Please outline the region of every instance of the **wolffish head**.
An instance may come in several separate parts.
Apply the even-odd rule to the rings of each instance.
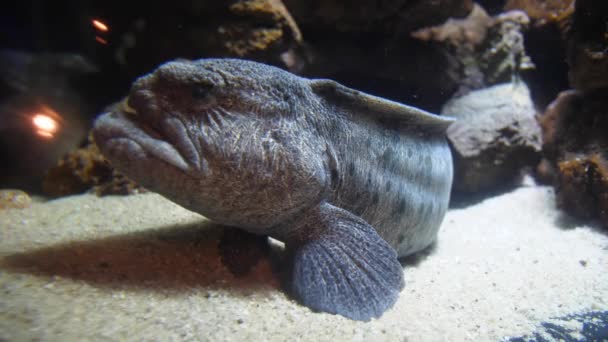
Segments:
[[[310,91],[305,80],[276,68],[253,62],[229,59],[206,59],[197,61],[175,61],[164,64],[152,73],[137,80],[133,85],[129,96],[119,108],[100,117],[96,122],[94,130],[95,139],[103,154],[120,170],[137,182],[185,207],[198,212],[221,223],[254,228],[270,227],[320,198],[326,186],[327,178],[317,139],[310,130],[303,129],[302,109]]]

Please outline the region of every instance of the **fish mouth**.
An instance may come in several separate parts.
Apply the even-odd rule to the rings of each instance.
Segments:
[[[120,164],[126,164],[126,168],[133,167],[132,163],[136,163],[142,159],[155,159],[167,163],[181,171],[188,172],[191,168],[186,159],[176,146],[166,138],[166,134],[162,134],[160,130],[147,123],[139,111],[129,104],[129,98],[125,98],[114,110],[103,114],[95,121],[94,130],[94,137],[103,154],[107,156],[110,161],[116,161]]]

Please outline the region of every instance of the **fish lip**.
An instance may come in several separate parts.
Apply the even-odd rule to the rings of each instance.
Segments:
[[[118,107],[113,112],[117,115],[123,120],[132,124],[139,129],[144,133],[156,139],[161,140],[166,142],[159,130],[155,129],[154,127],[149,124],[145,122],[140,113],[140,112],[144,110],[138,110],[133,107],[129,102],[132,97],[128,97],[119,103]]]
[[[178,149],[165,139],[162,134],[152,127],[144,122],[136,109],[130,106],[125,99],[115,110],[103,114],[96,120],[94,129],[96,141],[100,143],[101,147],[122,140],[127,140],[136,143],[148,156],[160,161],[168,164],[184,172],[190,172],[190,166]]]

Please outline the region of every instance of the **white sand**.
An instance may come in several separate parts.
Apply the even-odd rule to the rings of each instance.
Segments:
[[[526,187],[468,208],[449,211],[440,233],[438,246],[427,256],[405,266],[406,286],[395,306],[379,319],[367,323],[351,321],[339,316],[312,312],[284,295],[269,260],[264,260],[244,279],[236,279],[221,265],[217,252],[218,228],[208,225],[202,233],[197,224],[201,218],[153,194],[101,199],[90,195],[77,196],[45,203],[34,203],[30,209],[0,211],[0,341],[33,340],[207,340],[220,341],[237,340],[404,341],[486,341],[533,333],[541,321],[578,312],[608,309],[608,234],[564,220],[555,209],[552,190],[542,187]]]

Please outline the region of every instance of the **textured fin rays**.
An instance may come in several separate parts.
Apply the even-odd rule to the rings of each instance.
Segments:
[[[307,230],[319,232],[313,236],[299,238],[301,241],[295,252],[293,274],[293,294],[306,305],[315,310],[338,314],[352,319],[366,321],[379,316],[394,304],[403,285],[403,272],[395,251],[377,234],[375,230],[359,217],[324,202],[316,213],[305,218],[305,225],[315,225],[314,229]],[[312,227],[299,227],[304,231]]]

